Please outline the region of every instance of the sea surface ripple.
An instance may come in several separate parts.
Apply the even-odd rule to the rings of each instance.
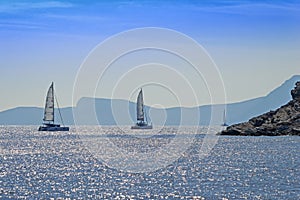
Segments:
[[[248,199],[300,199],[300,137],[295,136],[273,137],[253,137],[223,136],[219,137],[217,143],[206,157],[201,156],[200,148],[205,136],[205,128],[199,130],[197,134],[190,133],[188,128],[182,133],[175,132],[173,127],[167,127],[158,134],[149,136],[141,135],[125,135],[120,133],[116,127],[104,127],[105,131],[97,135],[89,133],[98,128],[92,127],[77,127],[76,131],[66,132],[37,132],[36,127],[28,126],[24,127],[18,126],[0,126],[0,199],[135,199]],[[103,162],[95,157],[82,140],[83,135],[87,138],[106,137],[117,146],[129,152],[136,151],[142,152],[153,151],[171,142],[174,137],[174,133],[187,137],[192,137],[192,142],[187,150],[177,159],[165,167],[146,173],[137,173],[124,171],[109,167]]]

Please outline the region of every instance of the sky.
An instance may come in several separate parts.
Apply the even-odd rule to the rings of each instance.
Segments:
[[[32,106],[43,107],[46,93],[51,81],[55,82],[56,93],[61,107],[72,106],[77,100],[73,102],[73,91],[76,79],[85,60],[97,46],[113,36],[129,30],[147,27],[158,27],[176,31],[189,37],[201,45],[218,68],[226,93],[226,99],[228,103],[237,102],[266,95],[292,76],[300,73],[300,1],[267,1],[227,0],[223,1],[209,0],[196,1],[189,0],[167,1],[133,0],[105,1],[79,0],[67,1],[53,0],[30,0],[26,1],[0,0],[0,88],[1,94],[0,111],[21,106]],[[164,107],[176,106],[176,102],[168,101],[169,97],[162,95],[154,95],[154,91],[149,88],[146,104],[158,104],[158,98],[151,102],[151,96],[161,96]],[[101,97],[110,98],[108,89],[104,89],[95,93],[95,97]],[[116,95],[112,97],[133,100],[136,93],[131,92],[129,96]],[[108,75],[102,81],[104,85],[114,84]],[[204,87],[193,84],[193,89],[201,92]],[[204,97],[199,104],[207,104],[212,102]],[[183,106],[194,106],[195,102],[186,101]],[[185,71],[185,66],[175,66],[180,70]],[[125,73],[132,68],[128,67],[121,70]],[[163,90],[156,89],[162,94]],[[192,71],[189,76],[192,77]]]

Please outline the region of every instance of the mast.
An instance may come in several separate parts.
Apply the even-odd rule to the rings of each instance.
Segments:
[[[60,109],[57,97],[55,94],[55,98],[57,106],[59,113],[60,118],[63,125],[64,126],[65,126],[64,123]]]
[[[223,117],[223,125],[226,126],[227,126],[226,119],[226,112],[224,108]]]
[[[52,123],[50,122],[54,123],[54,90],[53,81],[51,85],[49,88],[47,93],[45,106],[44,115],[43,121],[45,122]]]
[[[137,102],[137,120],[140,121],[144,121],[144,107],[143,98],[143,94],[142,89],[141,89],[138,95]]]

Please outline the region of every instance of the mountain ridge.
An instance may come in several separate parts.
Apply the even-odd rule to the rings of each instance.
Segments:
[[[85,125],[117,125],[129,125],[135,123],[135,103],[130,101],[119,99],[109,99],[101,98],[83,97],[77,102],[76,107],[69,107],[61,108],[61,111],[65,124],[73,125],[75,120],[76,124]],[[295,75],[270,92],[265,96],[234,103],[227,104],[226,107],[227,118],[226,116],[227,123],[232,124],[246,121],[255,116],[278,108],[291,100],[290,92],[296,82],[300,80],[300,75]],[[145,106],[146,110],[151,112],[154,124],[163,125],[177,125],[181,124],[185,125],[207,125],[211,123],[211,108],[218,109],[220,113],[223,113],[224,105],[220,104],[214,105],[206,105],[194,107],[172,107],[164,109],[152,108],[148,106]],[[35,107],[21,107],[13,108],[0,112],[0,125],[38,125],[42,123],[43,113],[43,108]],[[182,117],[182,112],[191,118],[198,117],[195,115],[200,115],[200,122],[195,124],[195,122],[189,123],[190,119]],[[56,118],[60,117],[56,113]],[[95,108],[97,112],[95,114]]]

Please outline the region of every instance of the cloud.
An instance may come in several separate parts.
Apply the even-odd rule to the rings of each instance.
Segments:
[[[201,11],[220,13],[250,15],[267,15],[274,14],[276,15],[283,12],[291,14],[294,14],[299,15],[300,11],[300,3],[296,2],[290,2],[288,3],[272,1],[247,1],[243,0],[237,1],[239,0],[235,1],[225,1],[221,4],[215,3],[204,4],[200,4],[194,5],[194,9]]]
[[[5,29],[7,30],[12,29],[16,30],[14,29],[23,29],[21,30],[28,29],[40,29],[46,25],[38,23],[33,23],[26,21],[15,21],[17,20],[11,21],[4,21],[0,20],[0,27]]]
[[[105,21],[109,19],[111,19],[110,18],[102,16],[93,15],[79,14],[52,14],[46,13],[48,14],[43,14],[42,16],[47,18],[58,19],[74,21],[86,21],[84,22],[91,21]]]
[[[8,12],[6,13],[15,12],[26,10],[39,9],[60,8],[66,8],[73,7],[73,4],[69,3],[70,2],[54,1],[46,1],[42,2],[12,2],[0,3],[0,13],[3,13]]]

